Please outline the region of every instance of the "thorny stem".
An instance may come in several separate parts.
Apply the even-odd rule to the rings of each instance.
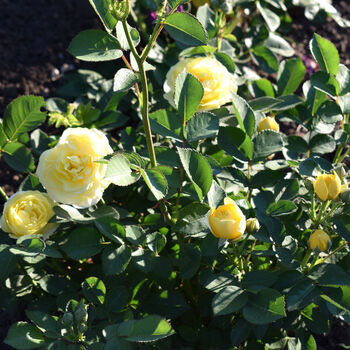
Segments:
[[[320,209],[314,224],[315,228],[317,229],[321,221],[323,215],[326,211],[331,203],[330,199],[325,202],[323,202]]]

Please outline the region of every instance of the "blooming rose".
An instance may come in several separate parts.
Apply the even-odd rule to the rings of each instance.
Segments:
[[[337,198],[340,193],[342,189],[341,181],[340,180],[337,174],[319,174],[314,182],[314,189],[316,193],[320,200],[324,201],[329,200],[333,200]]]
[[[208,218],[209,227],[214,236],[224,239],[228,239],[237,240],[241,238],[246,228],[246,219],[241,210],[231,198],[227,197],[224,200],[224,205],[220,206],[216,209],[212,207],[209,213]]]
[[[308,242],[310,249],[314,250],[314,249],[318,248],[322,252],[327,250],[329,247],[331,240],[329,236],[325,231],[318,229],[311,234]]]
[[[266,118],[262,119],[258,125],[258,131],[260,132],[264,130],[273,130],[277,132],[279,131],[279,125],[275,120],[274,118],[270,117],[264,117]]]
[[[2,216],[0,222],[2,230],[9,233],[11,237],[16,238],[27,235],[35,234],[38,235],[43,235],[51,233],[57,228],[57,224],[48,223],[50,219],[54,216],[53,206],[54,204],[47,194],[42,193],[38,191],[20,191],[11,196],[5,204]]]
[[[78,128],[69,128],[64,131],[57,145],[53,148],[44,152],[40,157],[37,172],[40,181],[45,188],[52,199],[58,202],[72,205],[78,208],[86,208],[97,203],[101,199],[104,190],[110,183],[104,179],[107,165],[94,162],[103,158],[107,155],[113,152],[109,144],[107,137],[100,131],[96,129]]]
[[[204,89],[204,95],[197,110],[208,110],[218,108],[231,100],[232,93],[236,93],[237,89],[234,77],[226,68],[226,67],[214,58],[208,57],[197,57],[195,58],[187,58],[180,61],[169,70],[166,77],[166,81],[164,84],[165,98],[174,106],[175,81],[178,75],[185,70],[196,77],[201,83]]]

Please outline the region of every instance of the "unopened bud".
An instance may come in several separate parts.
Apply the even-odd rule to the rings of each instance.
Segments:
[[[126,20],[128,16],[130,11],[130,7],[129,0],[113,0],[109,7],[109,9],[111,13],[114,18],[121,21],[125,21]]]
[[[259,221],[255,218],[249,218],[246,223],[246,229],[247,233],[251,234],[255,234],[259,229],[260,227]]]
[[[327,250],[330,246],[331,244],[331,240],[329,236],[325,231],[318,229],[311,234],[308,243],[311,250],[318,249],[322,252]]]
[[[338,176],[340,179],[341,180],[343,181],[346,176],[347,178],[347,173],[342,164],[338,164],[334,169],[334,171]]]

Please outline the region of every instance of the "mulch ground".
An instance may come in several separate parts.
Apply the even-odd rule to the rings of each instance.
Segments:
[[[9,102],[20,95],[31,94],[46,96],[54,96],[54,92],[60,83],[59,78],[62,72],[83,67],[89,67],[85,63],[79,62],[69,55],[66,50],[72,38],[82,30],[99,27],[98,20],[87,0],[36,0],[32,1],[24,0],[0,0],[0,117]],[[293,41],[298,43],[295,48],[299,56],[305,55],[312,57],[307,46],[315,31],[335,44],[339,51],[342,63],[350,67],[350,28],[341,28],[332,19],[327,19],[326,23],[312,23],[305,19],[302,8],[291,10],[293,24],[289,36]],[[350,345],[350,326],[339,321],[335,321],[330,334],[326,337],[317,336],[318,349],[322,350],[337,349],[346,349],[341,344]],[[0,184],[8,195],[14,194],[23,178],[11,170],[4,162],[0,160]],[[9,325],[23,318],[23,311],[18,309],[18,313],[8,315],[0,311],[0,349],[11,349],[2,343],[2,339],[6,336]],[[350,0],[333,0],[333,4],[345,18],[350,19]]]

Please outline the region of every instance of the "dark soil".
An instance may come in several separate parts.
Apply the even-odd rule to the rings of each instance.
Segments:
[[[55,89],[60,85],[59,78],[64,72],[81,67],[85,64],[74,59],[66,50],[72,38],[82,30],[98,27],[99,22],[87,0],[0,0],[0,117],[9,102],[20,95],[30,94],[41,95],[46,97],[54,95]],[[291,40],[298,43],[295,48],[299,56],[305,55],[311,57],[308,46],[310,40],[315,32],[330,40],[335,44],[339,51],[341,62],[350,67],[350,28],[341,28],[330,18],[324,23],[312,23],[304,18],[303,9],[299,8],[291,11],[293,23],[289,36]],[[328,337],[315,336],[320,350],[345,349],[343,345],[350,345],[350,326],[336,320]],[[9,196],[15,192],[23,178],[10,169],[4,162],[0,160],[0,184]],[[2,339],[6,336],[9,325],[24,317],[21,307],[15,313],[9,314],[0,311],[0,349],[11,349],[2,343]],[[333,0],[333,4],[345,18],[350,19],[350,0]],[[0,199],[0,207],[4,203]]]

